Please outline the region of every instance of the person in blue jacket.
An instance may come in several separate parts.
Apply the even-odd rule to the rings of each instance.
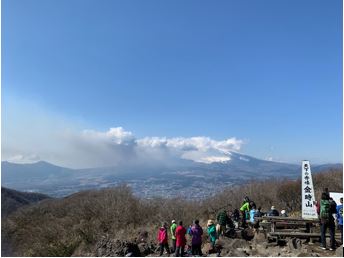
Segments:
[[[254,218],[256,217],[256,206],[253,206],[251,210],[250,211],[250,221],[253,225],[255,222]]]
[[[340,198],[340,205],[337,205],[337,209],[336,207],[337,213],[338,229],[340,230],[341,234],[341,242],[343,245],[343,198]]]

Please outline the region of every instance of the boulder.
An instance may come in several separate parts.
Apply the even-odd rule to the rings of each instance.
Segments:
[[[291,251],[296,250],[300,250],[302,247],[302,243],[300,239],[296,238],[293,238],[288,241],[288,246]]]
[[[133,256],[137,257],[141,256],[141,254],[137,244],[131,242],[112,239],[108,237],[104,237],[99,241],[97,242],[96,247],[96,255],[99,256],[126,256],[133,257]]]
[[[246,257],[250,255],[244,250],[242,249],[235,249],[237,250],[233,250],[232,255],[234,257]]]
[[[239,248],[248,248],[250,244],[248,241],[241,239],[234,239],[231,241],[230,248],[234,249]]]
[[[257,232],[257,234],[256,232],[252,241],[255,243],[259,243],[266,242],[266,235],[262,232]]]
[[[342,245],[336,249],[335,254],[337,257],[343,257],[343,245]]]
[[[245,228],[247,229],[242,230],[241,235],[243,239],[248,240],[248,241],[253,239],[255,235],[255,233],[254,229],[249,228]]]
[[[139,230],[138,233],[138,237],[137,237],[139,242],[147,242],[148,236],[149,236],[147,231],[145,230]]]
[[[296,257],[311,257],[313,256],[309,253],[305,252],[303,252],[299,253]]]
[[[154,253],[154,249],[150,248],[152,247],[146,243],[142,243],[138,244],[138,246],[140,253],[142,256],[146,256],[152,253]]]
[[[202,248],[202,253],[205,254],[209,254],[209,252],[211,249],[211,244],[207,242],[207,243],[204,244]]]

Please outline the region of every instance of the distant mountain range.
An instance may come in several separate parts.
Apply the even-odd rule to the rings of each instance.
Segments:
[[[148,198],[155,196],[171,197],[182,196],[190,199],[207,197],[227,186],[241,184],[253,180],[263,180],[273,178],[286,178],[295,179],[301,175],[301,165],[275,162],[263,160],[234,152],[230,152],[230,161],[222,162],[216,162],[209,164],[183,160],[175,165],[143,166],[137,166],[123,165],[116,167],[93,168],[87,169],[72,169],[56,166],[43,161],[31,164],[16,164],[4,161],[2,164],[2,185],[16,190],[43,193],[55,197],[62,197],[78,191],[89,189],[109,187],[125,183],[131,186],[133,190],[137,195]],[[312,172],[327,170],[331,168],[342,168],[342,164],[324,164],[324,165],[311,166]]]

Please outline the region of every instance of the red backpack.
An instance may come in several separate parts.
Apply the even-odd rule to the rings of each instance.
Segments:
[[[164,228],[160,228],[158,234],[158,242],[161,243],[167,243],[167,230]]]

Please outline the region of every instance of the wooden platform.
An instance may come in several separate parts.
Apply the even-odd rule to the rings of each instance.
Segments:
[[[273,237],[273,236],[278,237],[288,237],[305,238],[319,238],[321,237],[321,233],[312,233],[294,232],[270,232],[269,235]],[[337,234],[336,232],[335,237],[336,237],[340,238],[340,234]],[[325,234],[327,235],[325,236],[329,238],[330,236],[329,234]]]
[[[298,218],[289,217],[273,216],[266,216],[262,217],[258,217],[254,219],[261,222],[258,224],[262,227],[269,237],[280,238],[290,237],[297,238],[308,238],[306,239],[315,238],[320,238],[320,233],[316,233],[312,232],[314,227],[319,223],[319,219],[313,220]]]
[[[288,237],[305,238],[320,238],[321,234],[320,233],[316,233],[298,232],[271,232],[270,231],[269,236],[276,237]]]
[[[270,237],[277,239],[292,238],[308,239],[311,241],[315,238],[321,238],[321,234],[318,229],[317,232],[314,232],[316,228],[319,229],[319,225],[320,223],[319,219],[314,219],[312,220],[299,218],[285,217],[278,217],[273,216],[269,217],[259,217],[254,220],[258,221],[261,228],[269,238]],[[336,234],[335,237],[340,239],[340,234]],[[325,237],[329,237],[328,233]]]
[[[308,223],[319,223],[319,219],[311,219],[295,218],[291,217],[273,216],[264,216],[262,217],[255,217],[255,220],[258,221],[263,221],[265,220],[269,222],[273,221],[275,222],[279,221],[284,222],[289,222],[297,223],[295,222]]]

